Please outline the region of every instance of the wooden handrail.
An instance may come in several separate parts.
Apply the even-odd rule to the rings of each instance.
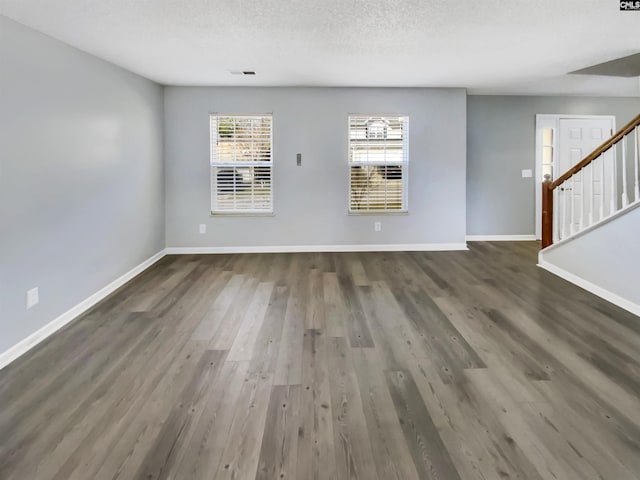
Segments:
[[[549,182],[546,186],[549,190],[553,190],[572,176],[584,168],[617,143],[626,135],[634,130],[638,126],[640,125],[640,114],[639,114],[627,124],[616,134],[608,140],[606,141],[590,154],[553,182]]]

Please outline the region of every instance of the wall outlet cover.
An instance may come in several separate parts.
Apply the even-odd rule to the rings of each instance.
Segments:
[[[526,169],[522,170],[522,178],[532,178],[533,174],[531,169]]]
[[[27,291],[27,301],[26,308],[29,309],[39,303],[39,291],[38,286]]]

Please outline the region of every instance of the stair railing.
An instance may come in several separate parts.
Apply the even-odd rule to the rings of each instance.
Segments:
[[[542,187],[542,249],[577,234],[585,229],[593,226],[620,212],[640,202],[640,113],[612,137],[557,179],[552,181],[550,175],[546,174]]]

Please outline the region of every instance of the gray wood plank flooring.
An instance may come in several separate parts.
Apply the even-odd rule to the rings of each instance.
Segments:
[[[640,319],[536,267],[537,243],[475,243],[468,252],[193,255],[166,257],[52,337],[0,372],[0,480],[188,479],[503,480],[640,480]]]

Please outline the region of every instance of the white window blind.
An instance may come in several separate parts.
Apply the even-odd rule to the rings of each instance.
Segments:
[[[350,115],[349,120],[349,160],[350,194],[349,211],[353,213],[407,212],[408,170],[408,143],[409,117],[393,115]]]
[[[272,115],[210,115],[211,212],[215,214],[226,213],[273,213],[272,150]]]

